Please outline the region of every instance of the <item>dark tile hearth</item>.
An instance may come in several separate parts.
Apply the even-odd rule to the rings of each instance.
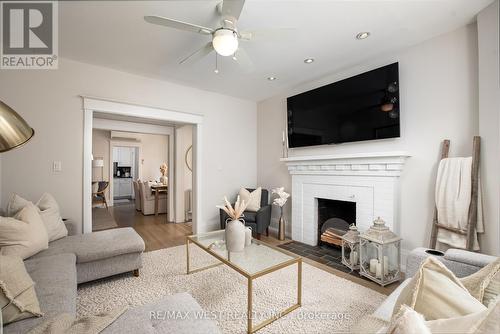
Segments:
[[[291,242],[284,244],[279,245],[279,247],[296,254],[301,256],[315,261],[333,268],[353,275],[359,277],[358,271],[351,272],[350,269],[345,266],[341,263],[341,248],[324,244],[316,246],[312,246],[295,241],[291,241]]]

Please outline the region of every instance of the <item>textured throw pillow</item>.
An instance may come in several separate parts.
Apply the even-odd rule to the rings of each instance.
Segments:
[[[500,304],[497,299],[494,303],[492,303],[488,309],[460,317],[427,321],[426,324],[432,333],[458,333],[463,334],[496,333],[500,333]]]
[[[53,241],[59,239],[68,235],[68,232],[62,220],[59,207],[56,201],[52,195],[44,193],[36,205],[39,211],[47,231],[49,241]],[[7,208],[7,215],[11,217],[18,213],[22,209],[29,204],[33,204],[31,202],[14,193],[10,199]]]
[[[403,290],[399,296],[394,307],[393,314],[397,313],[400,309],[401,305],[405,304],[424,316],[426,320],[430,320],[443,319],[457,317],[486,310],[486,307],[470,294],[462,284],[459,279],[438,260],[433,257],[428,257],[421,265],[419,270]]]
[[[58,204],[52,195],[45,193],[36,204],[40,211],[40,214],[47,230],[49,241],[53,241],[67,236],[68,232],[60,214],[60,210]]]
[[[28,273],[21,258],[14,256],[6,256],[0,255],[0,307],[4,324],[36,316],[37,317],[42,316],[39,304],[34,287],[34,283]]]
[[[43,250],[48,248],[48,237],[46,229],[38,210],[34,205],[30,203],[26,206],[18,213],[13,217],[0,217],[0,246],[2,255],[11,255],[18,256],[25,259]]]
[[[259,187],[250,193],[246,188],[241,188],[239,192],[240,200],[246,201],[244,202],[248,204],[245,211],[256,212],[260,209],[260,208],[262,189],[263,188]]]
[[[426,324],[424,317],[411,308],[405,305],[401,305],[400,309],[392,318],[387,331],[388,334],[431,334],[430,330]]]
[[[500,294],[500,257],[475,273],[464,278],[460,279],[461,282],[474,297],[487,306]]]

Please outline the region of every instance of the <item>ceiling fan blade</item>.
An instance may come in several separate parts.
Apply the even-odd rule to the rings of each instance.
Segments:
[[[233,58],[246,72],[250,72],[254,71],[255,67],[252,61],[244,49],[240,48],[238,48]]]
[[[238,20],[239,18],[245,2],[245,0],[223,0],[222,6],[222,10],[221,12],[222,16],[226,18]]]
[[[179,64],[186,64],[193,63],[201,59],[209,54],[213,51],[214,51],[211,40],[204,46],[191,54],[180,61]]]
[[[164,26],[181,30],[186,31],[208,35],[213,33],[213,29],[197,25],[176,20],[158,16],[144,16],[144,20],[149,23]]]
[[[239,36],[241,40],[245,41],[254,40],[279,40],[293,37],[297,31],[295,28],[276,28],[272,29],[266,29],[246,31],[239,32]]]

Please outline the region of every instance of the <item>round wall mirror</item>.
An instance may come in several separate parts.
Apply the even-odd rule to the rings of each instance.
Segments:
[[[192,145],[186,150],[185,157],[185,162],[188,169],[192,172]]]

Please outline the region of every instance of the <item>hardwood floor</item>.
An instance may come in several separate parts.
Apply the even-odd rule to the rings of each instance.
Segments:
[[[158,216],[152,215],[145,216],[136,210],[133,204],[120,204],[109,208],[110,213],[119,227],[133,227],[145,242],[146,247],[146,251],[152,251],[164,248],[177,246],[185,244],[185,237],[192,234],[192,223],[166,223],[166,215],[162,214]]]

